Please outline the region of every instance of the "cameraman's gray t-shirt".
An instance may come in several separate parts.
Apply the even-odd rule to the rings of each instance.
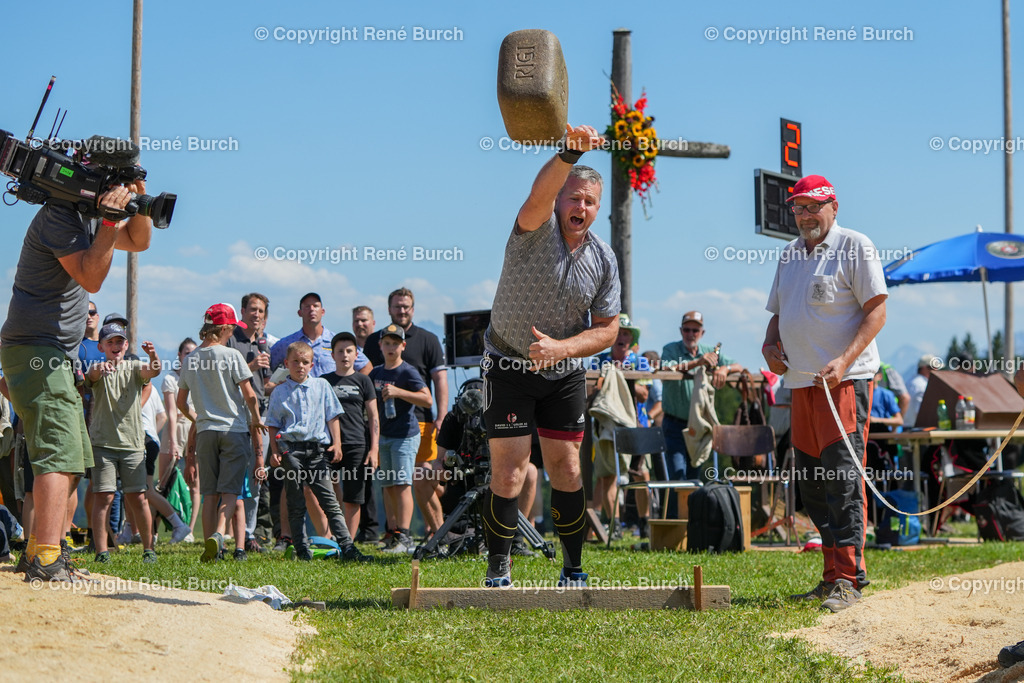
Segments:
[[[3,345],[32,345],[57,347],[72,357],[77,357],[77,349],[85,333],[88,310],[88,293],[64,269],[58,259],[90,248],[100,220],[85,219],[77,212],[68,208],[46,204],[38,211],[26,232],[16,272],[7,318],[0,333]]]

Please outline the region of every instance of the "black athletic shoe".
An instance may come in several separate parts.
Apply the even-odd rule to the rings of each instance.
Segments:
[[[1020,662],[1024,661],[1024,641],[1021,641],[1014,645],[1003,647],[998,654],[998,662],[1002,668],[1008,668]]]
[[[360,563],[373,561],[372,557],[364,554],[352,543],[341,550],[340,554],[338,556],[339,561]]]
[[[236,548],[233,553],[233,559],[236,561],[246,561],[248,556],[246,550],[240,548]]]

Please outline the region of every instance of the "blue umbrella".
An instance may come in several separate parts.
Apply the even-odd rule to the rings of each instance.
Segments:
[[[982,232],[980,226],[976,232],[940,241],[915,250],[905,257],[889,264],[884,268],[887,285],[894,286],[905,284],[936,282],[981,282],[986,315],[986,331],[989,338],[989,356],[992,350],[985,282],[1012,282],[1024,280],[1024,237],[1013,234]]]

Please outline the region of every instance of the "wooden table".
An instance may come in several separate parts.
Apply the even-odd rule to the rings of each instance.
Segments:
[[[1008,429],[952,430],[919,430],[899,432],[870,432],[868,436],[869,440],[883,440],[908,444],[911,448],[914,479],[914,488],[918,501],[920,511],[928,508],[927,501],[923,499],[921,467],[921,451],[922,445],[935,445],[960,439],[997,439],[997,446],[1010,433]],[[1002,470],[1002,453],[992,468],[996,470]],[[1014,435],[1013,440],[1024,439],[1024,430],[1020,430]]]

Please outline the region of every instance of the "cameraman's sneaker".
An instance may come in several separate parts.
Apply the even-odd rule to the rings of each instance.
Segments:
[[[70,573],[76,578],[89,579],[90,575],[89,570],[79,567],[72,560],[70,547],[66,542],[62,540],[60,545],[61,549],[61,558],[66,564]]]
[[[212,562],[222,558],[223,548],[223,536],[219,533],[215,532],[208,538],[205,541],[204,551],[200,558],[200,562]]]
[[[485,579],[483,585],[487,588],[504,588],[512,586],[512,581],[510,575],[512,564],[511,556],[506,555],[490,555],[488,558],[488,567]]]
[[[835,586],[835,583],[822,580],[817,586],[810,591],[805,593],[790,595],[788,599],[795,600],[825,600],[831,593]]]
[[[830,610],[834,613],[845,609],[855,604],[861,597],[861,593],[855,589],[850,581],[845,579],[838,579],[833,589],[826,600],[822,603],[821,608]]]
[[[84,580],[76,576],[70,571],[67,564],[59,557],[53,562],[48,565],[40,565],[38,555],[29,563],[25,574],[24,581],[29,582],[52,582],[56,581],[68,583],[79,583]]]
[[[372,562],[373,558],[362,553],[354,544],[350,544],[341,550],[340,554],[338,556],[339,561],[348,562],[355,562],[359,563],[368,562]]]
[[[104,564],[110,563],[110,555],[109,551],[102,551],[104,552],[97,553],[94,559],[94,562]]]
[[[587,581],[589,577],[587,573],[580,571],[568,571],[563,566],[557,585],[560,588],[583,588],[587,587]]]
[[[1024,641],[1020,641],[1016,645],[1003,647],[998,654],[998,662],[1001,667],[1008,668],[1013,666],[1018,663],[1024,661]]]
[[[247,561],[248,557],[246,550],[240,548],[236,548],[233,553],[233,559],[236,561]]]
[[[143,553],[142,559],[143,563],[157,563],[157,555],[154,550],[150,549],[145,549]]]

